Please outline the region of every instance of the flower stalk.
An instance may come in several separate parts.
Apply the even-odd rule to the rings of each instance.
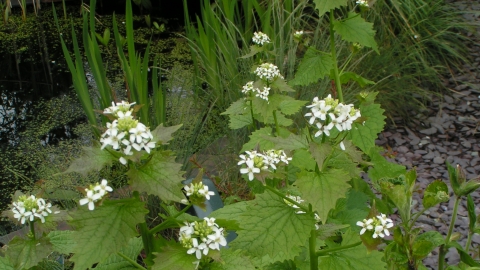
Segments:
[[[334,65],[333,67],[334,71],[336,91],[337,91],[339,101],[343,103],[343,96],[340,79],[340,76],[338,68],[336,51],[335,42],[335,38],[334,33],[335,35],[334,28],[334,13],[332,8],[330,11],[330,46],[332,58]]]
[[[445,239],[445,244],[440,246],[439,259],[438,264],[438,268],[439,270],[443,270],[444,268],[445,257],[448,249],[447,250],[448,243],[449,245],[450,240],[456,220],[458,208],[460,200],[460,196],[455,196],[455,201],[452,215],[452,219],[449,228],[447,235]]]

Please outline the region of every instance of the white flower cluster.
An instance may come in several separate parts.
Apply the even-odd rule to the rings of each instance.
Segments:
[[[79,204],[82,205],[88,204],[89,211],[90,210],[94,210],[95,205],[95,201],[96,202],[102,199],[104,195],[108,192],[112,192],[113,190],[109,185],[108,187],[108,182],[106,179],[102,179],[101,183],[96,183],[96,185],[90,185],[90,187],[85,189],[86,194],[86,198],[80,199]]]
[[[195,253],[197,259],[201,259],[203,255],[208,255],[209,250],[220,250],[220,246],[226,246],[227,244],[226,238],[224,236],[224,229],[219,227],[215,222],[215,218],[211,218],[205,217],[203,221],[196,221],[192,223],[185,222],[185,226],[181,227],[180,230],[179,241],[182,246],[188,249],[187,252],[189,255]]]
[[[112,122],[107,124],[107,131],[102,134],[100,141],[103,143],[101,149],[111,145],[114,150],[120,151],[126,156],[134,155],[133,150],[140,151],[144,150],[148,153],[155,148],[155,143],[153,140],[153,136],[148,127],[133,118],[131,106],[135,104],[123,101],[119,103],[112,102],[112,106],[105,109],[103,114],[111,115],[116,119]],[[127,160],[122,156],[119,160],[123,165],[127,164]]]
[[[265,86],[263,90],[258,89],[260,88],[255,88],[253,85],[254,82],[253,81],[249,81],[244,87],[243,85],[242,93],[246,94],[246,95],[250,92],[254,93],[256,97],[260,97],[260,98],[265,100],[268,101],[268,96],[270,92],[270,88]]]
[[[280,73],[278,67],[270,63],[264,63],[259,66],[258,66],[254,72],[258,77],[263,80],[268,82],[272,82],[277,78],[285,79],[284,78]]]
[[[256,32],[255,31],[254,36],[252,39],[253,42],[258,45],[263,46],[263,44],[268,43],[270,43],[270,41],[269,37],[265,34],[261,32]]]
[[[366,0],[357,0],[356,3],[361,6],[365,7],[369,7],[368,1]]]
[[[261,170],[267,171],[270,169],[276,170],[279,163],[288,164],[292,158],[287,156],[283,150],[272,150],[274,149],[259,153],[256,151],[246,151],[246,155],[240,155],[241,160],[238,163],[238,165],[246,164],[246,168],[239,169],[241,174],[248,174],[250,182],[254,179],[254,173],[260,173]]]
[[[346,131],[351,129],[353,122],[361,116],[359,110],[354,108],[353,104],[345,104],[341,103],[336,99],[331,98],[330,94],[328,97],[320,101],[318,97],[314,97],[312,105],[305,106],[311,110],[305,117],[310,117],[309,122],[311,125],[315,124],[318,129],[314,136],[317,137],[323,134],[330,137],[330,130],[335,127],[338,131]]]
[[[369,220],[365,219],[362,221],[358,221],[355,225],[362,227],[361,232],[360,230],[360,235],[364,234],[367,231],[373,231],[373,238],[381,237],[382,238],[390,235],[390,233],[388,229],[393,227],[394,225],[392,220],[388,218],[387,218],[385,214],[381,214],[381,215],[368,219]]]
[[[11,211],[13,212],[15,218],[23,224],[25,224],[25,221],[28,220],[32,223],[37,217],[43,224],[45,221],[45,217],[52,213],[51,207],[52,207],[51,203],[46,203],[43,198],[37,198],[33,195],[29,196],[24,195],[19,197],[17,201],[12,203],[12,207]]]
[[[302,35],[303,37],[304,31],[302,30],[298,31],[297,30],[294,34],[294,38],[299,39],[301,39]]]
[[[186,196],[188,196],[192,202],[204,202],[206,198],[206,200],[210,200],[210,196],[214,196],[216,194],[212,191],[209,191],[209,188],[201,182],[197,183],[192,183],[189,185],[185,185],[184,188],[186,192]]]

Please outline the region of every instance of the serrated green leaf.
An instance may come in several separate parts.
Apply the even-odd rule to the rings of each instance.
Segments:
[[[257,53],[265,51],[264,47],[262,46],[255,45],[251,45],[250,48],[250,52],[247,54],[240,57],[240,58],[244,58],[243,59],[251,57],[257,54]]]
[[[313,2],[315,3],[315,7],[318,11],[319,12],[319,16],[321,16],[332,9],[334,9],[347,5],[348,0],[314,0]]]
[[[423,241],[428,241],[432,243],[435,247],[438,246],[439,246],[445,243],[444,237],[438,232],[436,231],[428,231],[416,237],[416,240]]]
[[[423,201],[422,202],[425,209],[427,209],[438,204],[442,202],[445,202],[449,200],[449,194],[447,185],[442,181],[441,180],[437,180],[435,181],[430,183],[425,190],[424,193]]]
[[[293,260],[285,260],[283,261],[278,261],[263,268],[265,270],[295,270],[298,268]]]
[[[230,115],[243,114],[246,110],[247,106],[250,106],[247,104],[246,103],[244,98],[241,98],[231,104],[227,109],[225,112],[221,113],[221,115]]]
[[[350,12],[347,19],[339,21],[334,21],[334,29],[337,33],[341,35],[343,40],[354,43],[358,43],[361,45],[372,48],[374,50],[379,53],[377,44],[375,40],[375,30],[373,30],[373,23],[366,22],[359,14]]]
[[[289,163],[301,169],[304,169],[308,171],[313,171],[315,168],[316,163],[311,154],[308,150],[304,149],[297,149],[292,157],[292,161]]]
[[[366,86],[367,85],[373,85],[376,83],[363,77],[353,72],[343,72],[340,76],[340,80],[342,84],[345,84],[352,80],[358,83],[362,88]]]
[[[46,260],[42,260],[35,268],[35,270],[64,270],[64,265],[60,264],[59,262],[45,259]]]
[[[131,239],[137,235],[136,225],[144,221],[144,216],[149,212],[145,208],[144,202],[134,198],[129,199],[103,201],[103,204],[92,211],[85,207],[80,208],[72,214],[73,220],[69,222],[76,230],[74,235],[74,239],[77,244],[74,248],[74,255],[70,260],[75,263],[74,270],[79,269],[83,270],[89,268],[95,263],[101,262],[111,255],[121,250]]]
[[[269,127],[265,127],[255,131],[250,135],[250,139],[247,143],[243,145],[241,152],[249,151],[255,149],[258,147],[260,148],[257,150],[267,150],[272,149],[276,146],[275,145],[272,141],[268,140],[265,139],[265,136],[272,136],[272,129]]]
[[[163,201],[175,201],[179,202],[186,197],[184,195],[181,191],[183,187],[181,182],[185,179],[182,177],[183,173],[181,170],[182,165],[175,162],[175,157],[171,155],[169,151],[162,151],[164,152],[156,151],[147,164],[146,164],[139,168],[132,168],[126,173],[130,178],[130,182],[129,182],[134,190],[159,196]]]
[[[328,143],[327,142],[320,145],[314,142],[310,142],[309,146],[309,150],[311,154],[316,162],[320,170],[323,170],[324,162],[329,156],[332,151],[332,146]]]
[[[74,231],[70,231],[66,230],[68,231],[53,231],[49,233],[47,237],[49,238],[51,245],[52,243],[53,250],[62,254],[64,254],[69,255],[67,254],[73,253],[73,248],[75,247],[76,243],[74,239]]]
[[[371,161],[374,165],[374,168],[369,169],[368,174],[369,178],[373,181],[379,180],[383,178],[393,178],[397,177],[406,173],[406,167],[393,163],[389,162],[381,155],[375,149],[371,149],[369,156],[371,157]]]
[[[218,219],[232,220],[237,221],[241,219],[241,214],[247,211],[247,202],[245,201],[241,201],[243,202],[238,202],[233,204],[227,205],[219,209],[212,212],[209,216]]]
[[[332,169],[327,171],[323,171],[318,174],[313,172],[304,172],[300,173],[294,185],[298,187],[299,190],[302,194],[302,198],[308,203],[312,204],[314,210],[316,210],[322,221],[326,222],[329,211],[335,207],[337,199],[346,197],[346,193],[350,186],[347,182],[351,179],[347,173],[341,170],[336,169]]]
[[[432,242],[423,240],[417,240],[413,243],[412,252],[412,253],[415,258],[420,260],[424,258],[436,247]]]
[[[366,106],[360,105],[361,116],[367,118],[363,124],[358,123],[354,123],[350,131],[347,136],[347,139],[351,140],[356,146],[360,148],[363,152],[368,153],[370,149],[375,146],[375,140],[377,139],[377,135],[383,130],[385,123],[385,116],[383,115],[384,111],[378,104],[373,104]]]
[[[361,170],[353,160],[349,157],[347,152],[342,150],[338,148],[336,148],[331,155],[331,156],[326,165],[332,168],[341,169],[349,173],[350,177],[354,177],[358,176],[362,172]]]
[[[242,250],[224,249],[220,249],[221,256],[221,260],[218,262],[214,262],[211,266],[211,270],[236,270],[240,269],[245,270],[255,270],[255,267],[248,256],[244,254]]]
[[[133,266],[129,261],[115,253],[111,255],[104,261],[98,264],[94,269],[97,270],[138,270],[137,266]],[[143,243],[141,239],[136,237],[129,240],[128,244],[118,251],[134,261],[136,261],[138,255],[143,248]]]
[[[329,75],[330,71],[333,67],[334,63],[332,59],[331,55],[319,51],[310,46],[302,59],[300,63],[294,79],[289,82],[290,85],[301,85],[303,86],[315,83],[327,75]],[[324,1],[325,2],[332,2],[332,1]],[[332,0],[336,2],[339,0]]]
[[[278,254],[283,253],[283,259],[292,259],[297,255],[296,251],[298,247],[306,243],[315,222],[312,216],[304,214],[296,214],[296,210],[292,207],[286,204],[284,200],[272,192],[265,190],[264,194],[257,194],[255,200],[248,202],[247,211],[241,214],[241,219],[239,219],[240,226],[243,230],[237,232],[238,234],[237,238],[230,244],[232,248],[241,249],[245,250],[250,255],[256,257],[261,257],[268,255],[272,258]]]
[[[303,135],[297,135],[290,133],[287,138],[279,137],[275,137],[264,135],[263,136],[264,139],[270,141],[274,143],[274,149],[282,149],[285,151],[290,151],[302,148],[306,148],[308,146],[308,142],[305,136]]]
[[[98,147],[83,147],[83,152],[81,156],[73,161],[69,167],[64,173],[76,172],[81,174],[85,176],[92,171],[99,171],[105,166],[111,164],[113,160],[117,159],[109,153],[108,150],[102,150]]]
[[[275,110],[276,112],[278,125],[287,126],[292,123],[286,125],[281,123],[285,122],[285,117],[279,110],[278,112],[278,107],[283,101],[287,101],[293,99],[287,96],[276,94],[272,94],[274,95],[270,96],[268,101],[258,98],[253,99],[252,103],[254,110],[257,114],[255,116],[256,119],[266,124],[273,124],[275,123],[273,114]],[[291,123],[291,119],[286,119],[289,120]]]
[[[341,229],[343,229],[349,227],[349,225],[343,224],[322,224],[324,225],[319,225],[317,231],[317,237],[320,239],[324,240],[334,235]]]
[[[169,141],[173,139],[173,138],[172,134],[182,127],[182,124],[174,126],[166,127],[163,126],[163,123],[162,123],[156,127],[152,132],[153,137],[153,141],[158,142],[156,143],[166,145]]]
[[[308,101],[296,100],[285,100],[280,103],[278,107],[283,114],[287,115],[291,115],[296,113],[302,109],[303,107]]]
[[[0,256],[0,270],[15,270],[15,269],[8,259],[9,258],[3,257]]]
[[[230,115],[230,117],[229,128],[235,130],[235,129],[239,129],[250,125],[252,124],[252,118],[250,114],[242,114],[240,115]]]
[[[6,256],[8,257],[11,264],[15,269],[28,269],[37,265],[41,261],[47,257],[52,251],[52,247],[47,238],[43,237],[39,239],[23,239],[16,236],[8,243],[8,247],[6,251]]]
[[[153,254],[157,257],[154,260],[155,264],[152,266],[152,270],[173,270],[171,269],[180,270],[191,270],[196,269],[194,262],[197,261],[195,254],[187,254],[187,249],[179,244],[172,242],[163,248],[162,252]]]
[[[336,252],[329,253],[328,255],[319,257],[319,269],[338,270],[352,269],[359,270],[371,270],[384,269],[386,264],[382,261],[383,253],[376,251],[369,252],[365,246],[360,245],[355,247],[346,249]],[[342,246],[356,243],[360,241],[359,235],[349,229],[343,236]]]
[[[399,268],[400,269],[408,269],[408,258],[405,252],[405,250],[403,246],[398,244],[395,242],[391,242],[385,249],[384,254],[385,252],[385,258],[388,258],[387,262],[389,266],[394,266]]]
[[[296,91],[288,85],[285,81],[284,79],[280,78],[276,78],[271,84],[270,86],[274,89],[278,89],[281,92],[288,92],[292,93]]]

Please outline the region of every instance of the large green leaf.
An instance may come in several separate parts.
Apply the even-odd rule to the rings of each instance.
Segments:
[[[308,142],[306,136],[302,135],[297,135],[290,133],[287,138],[279,137],[274,137],[266,135],[263,136],[264,139],[270,141],[274,143],[274,148],[277,149],[281,149],[285,151],[289,151],[296,150],[301,148],[305,148],[308,146]]]
[[[131,263],[121,256],[117,254],[112,254],[103,262],[97,265],[94,269],[97,270],[133,270],[138,269],[137,267],[132,265]],[[136,261],[138,255],[143,248],[143,244],[141,238],[136,237],[129,240],[128,245],[123,247],[119,252],[126,256],[134,261]]]
[[[290,85],[308,85],[316,82],[325,76],[330,74],[330,71],[333,67],[334,63],[330,54],[319,51],[310,46],[302,59],[300,63],[294,79],[289,82]],[[335,2],[339,0],[332,1]]]
[[[376,181],[385,178],[395,178],[406,173],[406,169],[404,166],[393,163],[388,161],[373,148],[370,152],[371,162],[374,163],[374,167],[368,170],[368,175],[372,181]]]
[[[241,219],[241,214],[247,211],[247,203],[249,202],[243,201],[242,202],[238,202],[233,204],[227,205],[211,213],[209,216],[218,219],[232,220],[236,220],[237,221]]]
[[[315,6],[319,13],[319,16],[321,16],[331,9],[339,8],[339,7],[347,5],[348,0],[314,0]]]
[[[326,222],[329,211],[335,207],[337,199],[346,197],[346,193],[350,186],[347,182],[350,180],[350,176],[344,171],[336,169],[332,169],[330,170],[318,173],[312,172],[304,172],[300,173],[297,180],[294,184],[302,194],[302,198],[308,203],[312,204],[313,210],[317,211],[319,216],[323,222]]]
[[[117,159],[109,153],[108,150],[102,150],[98,147],[84,147],[82,156],[74,160],[65,173],[76,172],[85,175],[94,170],[99,171],[106,165],[111,164],[113,160]]]
[[[295,152],[290,163],[292,165],[297,167],[301,169],[306,169],[304,170],[312,171],[315,169],[316,163],[311,154],[308,150],[304,149],[299,149],[295,151]]]
[[[358,83],[362,88],[369,84],[374,84],[376,83],[363,77],[353,72],[343,72],[340,76],[340,80],[342,84],[345,84],[352,80]]]
[[[332,151],[332,146],[328,143],[324,143],[320,145],[314,142],[310,142],[309,146],[309,150],[311,154],[316,162],[320,170],[323,170],[324,162],[329,156]]]
[[[180,202],[185,197],[181,191],[183,186],[181,182],[184,180],[182,171],[181,170],[181,164],[175,162],[175,157],[171,155],[169,151],[157,151],[151,158],[148,163],[138,168],[132,168],[126,173],[130,178],[130,183],[133,189],[142,192],[159,196],[163,200],[168,201],[168,200]]]
[[[313,217],[305,214],[296,214],[296,209],[286,204],[284,199],[267,190],[262,194],[258,194],[255,200],[249,202],[246,211],[240,215],[239,223],[242,230],[237,232],[238,234],[237,238],[231,243],[231,247],[244,250],[253,257],[262,257],[268,254],[272,259],[278,254],[283,254],[283,259],[293,259],[297,254],[297,248],[305,244],[315,223]]]
[[[438,246],[439,246],[445,243],[445,241],[443,237],[439,232],[433,231],[428,231],[416,237],[415,241],[413,245],[413,255],[418,259],[422,259],[425,257]]]
[[[76,243],[74,237],[75,232],[66,230],[67,231],[53,231],[48,234],[48,238],[49,238],[54,250],[57,252],[64,254],[69,254],[73,252],[73,248],[75,247]]]
[[[221,258],[220,262],[216,262],[211,265],[211,270],[236,270],[240,269],[245,270],[253,270],[257,269],[252,263],[249,257],[245,255],[243,251],[241,250],[225,249],[221,249]]]
[[[6,250],[6,254],[9,259],[12,266],[16,269],[28,269],[36,265],[45,258],[52,252],[51,244],[49,242],[47,238],[43,237],[37,240],[31,239],[26,239],[15,237],[8,243],[8,249]],[[9,267],[4,267],[7,269]]]
[[[15,269],[8,259],[9,258],[1,257],[0,255],[0,270],[15,270]]]
[[[171,269],[180,270],[189,270],[196,269],[194,262],[197,261],[195,254],[187,254],[187,248],[184,247],[177,243],[168,243],[170,244],[163,248],[162,252],[158,253],[154,253],[156,257],[154,260],[155,264],[152,266],[152,270],[173,270]]]
[[[272,149],[276,146],[275,145],[270,139],[265,139],[269,137],[266,136],[272,136],[272,129],[269,127],[265,127],[255,131],[249,136],[250,138],[249,142],[248,142],[243,146],[241,151],[244,152],[244,151],[248,151],[259,148],[258,150],[268,150]]]
[[[303,107],[308,101],[296,100],[285,100],[280,103],[278,107],[283,114],[287,115],[291,115],[296,113],[302,109]]]
[[[348,18],[344,20],[334,22],[334,29],[337,33],[341,35],[344,40],[354,43],[358,43],[364,46],[369,47],[379,53],[377,44],[374,38],[375,34],[375,30],[373,30],[373,23],[366,22],[359,14],[353,12],[348,14]]]
[[[239,129],[248,126],[252,124],[252,118],[250,114],[248,113],[244,113],[246,114],[230,115],[230,121],[229,125],[230,129]]]
[[[369,105],[360,105],[360,110],[362,118],[365,117],[366,119],[364,123],[353,123],[352,128],[347,135],[347,139],[350,139],[356,146],[360,148],[363,152],[368,153],[370,148],[375,146],[375,140],[377,139],[377,135],[382,131],[385,124],[385,116],[383,115],[384,111],[379,104],[371,104]]]
[[[169,141],[173,139],[173,138],[172,134],[182,127],[182,124],[174,126],[166,127],[163,126],[163,123],[162,123],[154,129],[152,132],[153,137],[153,141],[155,141],[159,144],[168,144]]]
[[[356,270],[376,270],[385,269],[385,263],[382,261],[383,253],[376,251],[369,252],[366,247],[362,245],[358,245],[358,246],[327,254],[329,255],[319,257],[319,269],[338,270],[343,270],[347,269]],[[360,241],[359,235],[351,230],[348,230],[343,236],[342,246],[352,244]]]
[[[127,245],[131,238],[135,237],[137,234],[136,224],[144,222],[144,216],[149,212],[145,208],[144,203],[135,198],[127,199],[106,201],[91,212],[87,207],[82,207],[72,214],[73,219],[70,223],[76,230],[74,238],[77,244],[74,249],[74,254],[71,259],[75,264],[75,269],[85,269],[89,268],[94,264],[102,261],[112,254],[120,251],[123,247]]]

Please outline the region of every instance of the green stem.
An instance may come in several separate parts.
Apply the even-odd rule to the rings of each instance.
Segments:
[[[445,239],[445,244],[440,246],[439,259],[438,264],[438,268],[439,270],[443,270],[444,268],[445,256],[447,252],[447,246],[450,242],[450,238],[452,234],[456,219],[460,198],[459,196],[456,196],[455,199],[454,207],[452,215],[452,219],[449,228],[447,235]]]
[[[275,132],[277,136],[280,136],[279,131],[279,127],[276,114],[276,110],[274,110],[273,113],[274,120],[275,124],[276,132]]]
[[[29,223],[30,231],[32,235],[32,239],[35,240],[36,236],[35,237],[35,232],[34,221],[29,221]]]
[[[334,28],[334,13],[332,8],[330,11],[330,47],[331,51],[332,59],[334,63],[334,67],[335,83],[339,101],[343,104],[343,96],[340,79],[338,67],[336,51],[335,44],[335,38],[334,33],[335,35]]]
[[[280,197],[297,206],[303,211],[307,213],[311,212],[309,209],[295,201],[287,197],[283,194],[274,188],[269,186],[265,186],[265,188],[271,191]]]
[[[338,247],[322,250],[316,252],[316,255],[319,256],[323,256],[328,254],[329,253],[338,251],[342,250],[347,249],[358,246],[362,244],[361,240],[360,242],[359,242],[352,244]]]
[[[469,232],[468,235],[466,244],[465,249],[465,250],[468,254],[469,251],[469,247],[470,249],[473,233],[474,232]]]
[[[168,221],[166,220],[160,224],[151,229],[150,232],[152,234],[154,234],[164,229],[165,223]],[[188,205],[183,209],[175,215],[172,217],[175,219],[179,216],[187,211],[193,205],[189,204],[191,205]]]
[[[138,263],[127,256],[121,253],[122,252],[117,252],[117,256],[118,255],[128,261],[130,264],[138,269],[146,270],[146,268],[145,268],[139,264]]]
[[[310,263],[310,270],[318,270],[318,256],[316,253],[316,243],[317,233],[315,229],[313,230],[311,230],[311,235],[309,241],[309,245]]]
[[[252,101],[253,97],[253,93],[251,93],[250,105],[250,109],[252,121],[252,127],[254,132],[256,130],[254,117],[253,108],[253,103]]]
[[[413,227],[415,224],[415,223],[420,216],[427,210],[429,209],[427,208],[425,208],[420,211],[414,214],[414,216],[413,216],[411,221],[409,225],[409,229]]]

